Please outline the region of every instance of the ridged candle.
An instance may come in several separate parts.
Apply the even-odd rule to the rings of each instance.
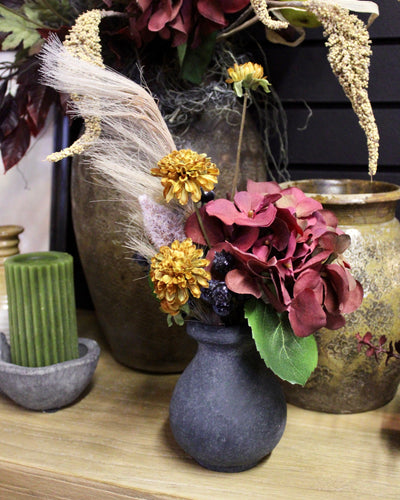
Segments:
[[[71,255],[61,252],[50,251],[20,254],[8,258],[5,263],[5,270],[9,307],[10,341],[12,362],[19,365],[34,367],[51,365],[79,357],[75,299],[73,277],[73,259]]]

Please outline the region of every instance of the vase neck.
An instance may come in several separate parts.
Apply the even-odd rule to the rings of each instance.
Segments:
[[[245,324],[241,325],[228,326],[220,325],[211,325],[195,321],[191,321],[187,323],[187,333],[199,343],[204,344],[209,344],[223,346],[223,345],[228,346],[251,344],[253,343],[251,333],[249,326]]]
[[[387,222],[393,219],[394,220],[397,202],[393,201],[384,202],[360,204],[348,204],[344,205],[336,204],[324,204],[324,208],[335,213],[336,216],[340,225],[369,224],[374,224]]]

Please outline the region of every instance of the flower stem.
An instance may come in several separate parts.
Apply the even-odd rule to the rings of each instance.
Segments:
[[[198,222],[202,233],[208,247],[211,248],[211,245],[207,234],[204,226],[202,218],[197,205],[195,203],[194,205],[195,211]]]
[[[239,179],[240,165],[241,148],[243,140],[243,134],[246,115],[248,95],[247,90],[244,94],[244,98],[243,102],[241,122],[238,142],[237,151],[235,171],[232,186],[231,198],[233,199],[237,189],[238,179]]]

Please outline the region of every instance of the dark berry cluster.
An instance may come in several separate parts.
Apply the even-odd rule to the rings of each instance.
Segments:
[[[224,250],[220,252],[216,252],[213,260],[212,267],[212,272],[213,276],[217,276],[222,280],[230,270],[234,269],[235,265],[235,259],[233,255],[229,253]]]
[[[211,270],[213,279],[210,280],[208,289],[202,289],[202,299],[211,306],[214,312],[223,319],[225,323],[234,322],[236,317],[241,315],[241,306],[243,302],[243,297],[229,290],[225,282],[225,275],[235,267],[235,259],[233,255],[223,250],[220,252],[216,252],[212,263]]]
[[[226,285],[224,281],[212,280],[209,283],[209,287],[202,290],[202,297],[204,301],[211,305],[213,309],[216,314],[222,317],[226,317],[232,312],[233,308],[233,294],[229,290]]]
[[[202,190],[201,202],[203,205],[215,199],[215,195],[214,191],[208,191],[206,192]]]

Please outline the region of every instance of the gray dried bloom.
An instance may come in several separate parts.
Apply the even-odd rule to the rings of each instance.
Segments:
[[[158,204],[148,196],[144,195],[139,197],[139,201],[143,217],[143,225],[150,240],[156,248],[171,244],[175,240],[182,241],[186,239],[184,228],[184,213],[172,209],[164,205]]]
[[[317,17],[324,27],[324,34],[327,38],[326,46],[329,48],[328,59],[332,69],[350,102],[366,135],[369,159],[369,173],[371,177],[376,174],[379,154],[379,134],[368,93],[370,57],[372,53],[370,45],[371,43],[367,27],[356,15],[350,14],[348,10],[330,3],[313,0],[304,1],[305,7]]]

